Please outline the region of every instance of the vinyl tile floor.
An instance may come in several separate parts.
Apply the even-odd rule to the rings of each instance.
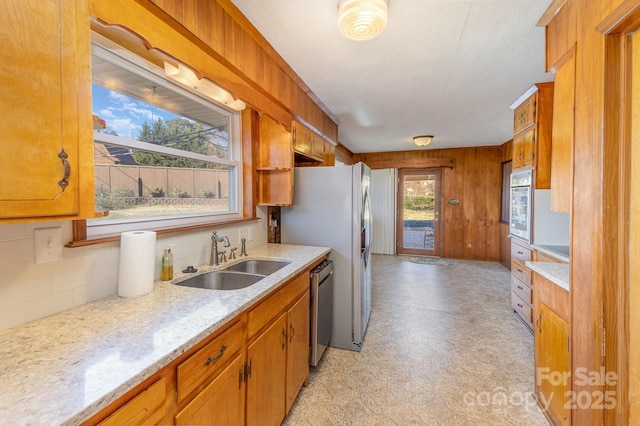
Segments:
[[[406,256],[373,255],[372,311],[361,353],[328,347],[318,367],[311,369],[309,385],[302,390],[283,424],[288,426],[313,425],[549,425],[533,398],[533,336],[510,308],[510,272],[498,263],[492,262],[453,260],[453,265],[441,266],[412,263]]]

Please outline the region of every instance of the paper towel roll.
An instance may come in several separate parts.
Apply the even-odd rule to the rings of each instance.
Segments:
[[[118,295],[122,297],[131,298],[138,297],[148,293],[153,289],[155,266],[155,253],[156,233],[151,231],[130,231],[121,234],[120,251],[119,276],[118,281]]]

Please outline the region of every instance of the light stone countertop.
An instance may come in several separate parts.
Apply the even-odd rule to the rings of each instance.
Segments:
[[[249,287],[231,291],[218,291],[177,286],[167,282],[155,282],[153,291],[145,296],[129,299],[112,296],[0,332],[0,381],[2,388],[0,395],[0,424],[37,425],[79,424],[175,359],[180,355],[289,279],[315,263],[330,252],[331,248],[274,244],[268,244],[249,250],[249,259],[268,259],[291,260],[290,264]],[[219,267],[199,267],[198,274],[208,270],[221,269],[246,258],[242,258]],[[179,279],[187,274],[177,273],[174,279]]]
[[[527,261],[526,266],[531,270],[539,274],[567,291],[570,291],[570,271],[569,264],[564,263],[544,262]]]
[[[570,246],[548,245],[542,245],[532,244],[531,247],[550,256],[560,260],[569,264],[570,260],[569,256],[570,250]]]

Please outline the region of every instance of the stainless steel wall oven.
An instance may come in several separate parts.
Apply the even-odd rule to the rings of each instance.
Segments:
[[[532,187],[533,174],[531,169],[514,171],[511,175],[510,194],[510,216],[509,220],[510,230],[510,235],[520,238],[530,243],[531,237]]]

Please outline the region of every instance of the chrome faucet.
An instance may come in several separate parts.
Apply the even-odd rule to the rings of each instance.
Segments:
[[[246,239],[243,237],[241,240],[241,252],[239,256],[241,257],[245,257],[247,256],[246,249]]]
[[[223,247],[229,247],[230,243],[227,236],[218,236],[216,231],[213,231],[211,238],[212,243],[210,259],[209,266],[215,266],[219,265],[218,252],[217,242],[223,242]]]

